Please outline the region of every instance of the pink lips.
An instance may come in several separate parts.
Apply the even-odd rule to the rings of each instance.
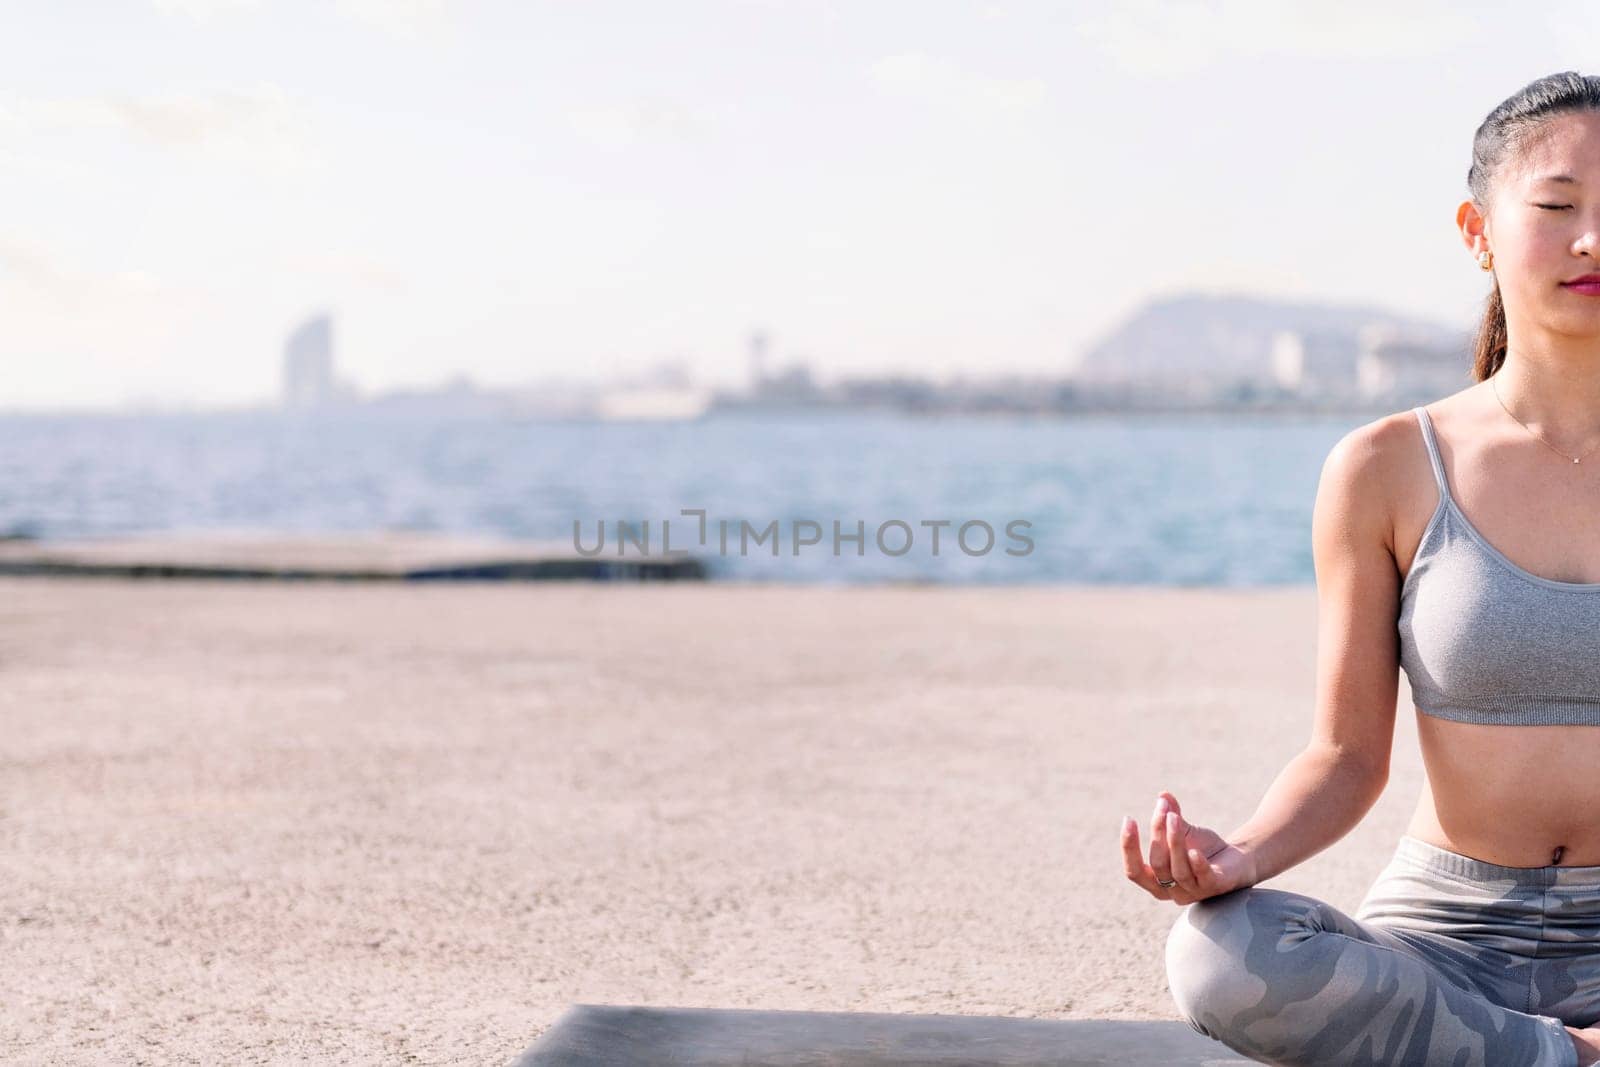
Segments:
[[[1600,296],[1600,280],[1586,280],[1578,282],[1563,283],[1563,287],[1567,288],[1572,291],[1586,295]]]

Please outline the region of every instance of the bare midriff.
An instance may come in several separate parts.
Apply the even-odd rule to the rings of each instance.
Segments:
[[[1406,833],[1445,849],[1494,864],[1517,867],[1568,866],[1600,866],[1600,727],[1580,725],[1506,725],[1467,723],[1433,717],[1417,711],[1417,730],[1427,777]]]

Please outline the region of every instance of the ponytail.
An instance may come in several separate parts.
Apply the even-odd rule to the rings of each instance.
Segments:
[[[1497,280],[1485,303],[1485,311],[1476,337],[1473,365],[1473,378],[1479,382],[1486,380],[1498,370],[1505,360],[1507,344],[1507,329],[1504,308]]]

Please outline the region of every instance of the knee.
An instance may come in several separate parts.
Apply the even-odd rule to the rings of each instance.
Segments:
[[[1185,905],[1169,932],[1165,946],[1165,963],[1169,988],[1180,1013],[1192,1028],[1207,1036],[1220,1039],[1226,1022],[1249,1012],[1263,1003],[1272,975],[1254,973],[1250,962],[1261,958],[1248,950],[1265,936],[1273,944],[1296,914],[1294,894],[1251,886]]]

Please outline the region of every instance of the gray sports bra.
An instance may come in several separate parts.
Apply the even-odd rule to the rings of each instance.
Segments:
[[[1490,544],[1471,524],[1452,499],[1429,415],[1421,405],[1412,409],[1419,419],[1439,493],[1439,502],[1423,534],[1401,590],[1398,624],[1401,663],[1419,710],[1430,715],[1459,721],[1513,725],[1576,724],[1600,725],[1600,583],[1568,583],[1537,576],[1521,568]]]

